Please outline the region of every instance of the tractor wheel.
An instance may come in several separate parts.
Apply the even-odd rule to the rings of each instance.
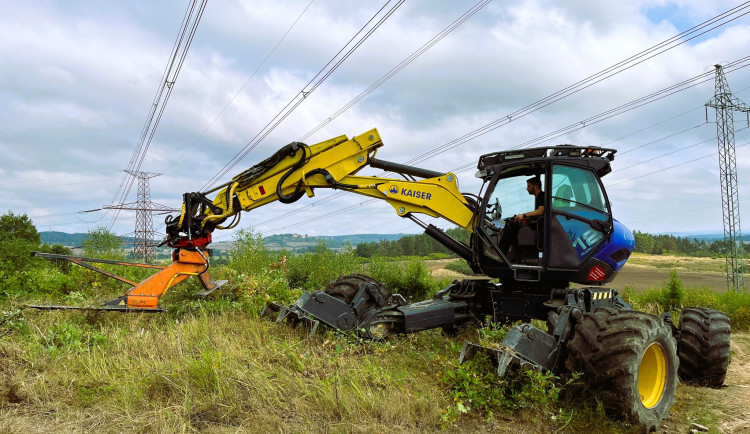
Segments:
[[[609,309],[599,309],[583,316],[574,330],[574,337],[566,344],[569,355],[565,365],[569,370],[582,372],[584,381],[595,391],[610,416],[623,419],[648,431],[654,431],[667,414],[674,402],[677,383],[678,358],[676,352],[676,342],[668,325],[660,317],[640,312]]]
[[[351,304],[362,284],[375,284],[385,299],[385,303],[391,303],[391,292],[384,284],[368,276],[361,274],[350,274],[341,276],[327,285],[324,292],[343,301],[348,304]],[[362,337],[375,340],[381,340],[392,334],[403,333],[403,314],[393,309],[377,311],[375,316],[370,318],[357,329],[357,334]],[[373,310],[379,310],[378,306],[372,301],[365,305],[365,313],[363,318],[367,318]]]
[[[720,387],[724,383],[729,362],[730,348],[730,325],[728,315],[712,309],[695,307],[689,307],[682,310],[679,328],[678,353],[680,362],[679,373],[680,378],[686,382],[692,382],[710,387]]]
[[[386,299],[391,298],[391,292],[380,282],[368,276],[361,274],[351,274],[347,275],[343,275],[329,283],[324,290],[325,293],[337,298],[347,303],[351,303],[354,297],[360,288],[360,284],[374,283]]]

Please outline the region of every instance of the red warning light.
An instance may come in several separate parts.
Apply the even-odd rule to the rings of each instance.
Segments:
[[[266,192],[263,186],[261,184],[258,189],[260,194],[265,196]]]
[[[606,273],[602,268],[598,266],[595,266],[590,269],[588,276],[589,281],[602,281],[606,277]]]

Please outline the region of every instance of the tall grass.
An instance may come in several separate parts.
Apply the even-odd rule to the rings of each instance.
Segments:
[[[488,343],[501,340],[505,330],[494,326],[465,330],[457,338],[448,338],[435,331],[393,338],[383,343],[363,342],[346,335],[325,331],[311,338],[306,331],[259,320],[256,315],[267,301],[292,302],[304,291],[320,289],[340,274],[364,273],[384,282],[391,289],[415,301],[427,298],[440,287],[421,260],[357,259],[348,251],[336,253],[321,245],[312,253],[299,256],[267,250],[257,233],[240,232],[227,266],[211,268],[214,278],[228,278],[231,282],[202,301],[190,296],[199,286],[193,279],[174,288],[162,300],[170,315],[124,315],[108,313],[44,312],[17,309],[22,299],[4,299],[0,304],[0,432],[121,431],[160,432],[193,431],[370,432],[396,431],[430,432],[442,429],[465,431],[511,430],[525,432],[568,431],[586,429],[598,432],[624,432],[630,428],[602,419],[602,410],[595,402],[564,394],[567,379],[521,371],[499,380],[484,360],[461,366],[455,363],[463,340]],[[745,293],[716,294],[705,288],[684,288],[675,272],[663,286],[640,294],[626,291],[625,297],[639,309],[679,311],[683,306],[702,305],[728,312],[736,329],[750,326],[750,301]],[[50,291],[33,297],[59,297],[71,304],[92,304],[102,300],[102,290],[115,291],[84,270],[67,274],[51,269],[38,277]]]
[[[626,287],[623,292],[624,299],[633,305],[635,309],[657,314],[664,312],[670,312],[677,319],[682,308],[687,307],[705,307],[724,312],[729,316],[733,331],[750,331],[750,294],[744,291],[730,291],[719,293],[707,287],[686,288],[679,278],[676,270],[671,270],[669,280],[664,282],[659,286],[637,293],[632,288]]]

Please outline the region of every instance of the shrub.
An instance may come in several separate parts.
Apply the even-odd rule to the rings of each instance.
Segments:
[[[88,236],[84,242],[84,249],[86,256],[119,260],[124,259],[124,252],[121,248],[121,238],[103,226],[88,231]]]
[[[460,365],[457,361],[452,361],[440,375],[441,380],[449,389],[449,393],[453,403],[442,411],[443,422],[453,423],[461,414],[474,413],[491,418],[494,411],[509,411],[530,406],[549,411],[552,404],[558,401],[560,392],[565,384],[557,376],[550,372],[535,372],[531,370],[513,369],[503,377],[499,377],[490,357],[485,352],[477,352],[473,360]]]
[[[677,315],[683,307],[703,307],[710,308],[724,312],[729,316],[733,330],[750,330],[750,296],[747,292],[729,291],[722,293],[718,293],[708,287],[685,288],[673,269],[670,273],[670,280],[666,282],[659,289],[650,289],[637,294],[633,292],[631,288],[625,288],[622,294],[625,300],[632,304],[635,309],[658,315],[663,312],[671,312]]]
[[[250,273],[256,273],[266,269],[274,262],[276,258],[265,246],[261,235],[247,229],[240,229],[235,233],[234,240],[234,246],[230,254],[228,266],[237,272],[245,274]]]
[[[20,309],[12,309],[14,310],[0,311],[0,336],[11,333],[15,331],[25,331],[28,327],[24,317]]]
[[[230,280],[222,289],[222,300],[231,302],[231,305],[238,306],[254,314],[259,314],[267,303],[271,301],[286,305],[295,301],[302,294],[299,289],[290,288],[283,274],[270,268],[257,271],[253,273],[244,274],[230,268],[222,268],[218,276]],[[220,311],[221,306],[216,306]]]
[[[45,350],[50,353],[80,352],[85,351],[89,348],[101,346],[107,342],[107,336],[90,324],[79,325],[66,322],[54,325],[49,329],[47,334],[42,334],[40,338],[40,342]]]
[[[431,273],[422,260],[418,259],[414,259],[404,262],[394,262],[388,261],[381,257],[372,257],[365,273],[382,282],[394,293],[399,293],[411,301],[418,301],[427,298],[440,288]]]
[[[685,289],[681,281],[677,276],[677,271],[673,268],[670,272],[670,276],[669,281],[664,284],[662,289],[663,299],[663,305],[664,311],[669,312],[681,309],[684,296],[685,296]]]
[[[312,291],[322,289],[331,281],[342,275],[361,272],[363,267],[355,257],[352,250],[348,249],[341,253],[337,253],[327,248],[324,243],[320,241],[313,252],[289,257],[286,264],[286,275],[289,286],[293,288],[300,288],[306,291]]]

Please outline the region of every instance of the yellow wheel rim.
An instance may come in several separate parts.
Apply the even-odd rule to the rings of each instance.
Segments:
[[[652,343],[646,350],[640,364],[638,376],[638,390],[642,404],[647,408],[652,408],[656,406],[663,396],[666,384],[667,374],[667,359],[666,354],[662,346],[656,343]]]

